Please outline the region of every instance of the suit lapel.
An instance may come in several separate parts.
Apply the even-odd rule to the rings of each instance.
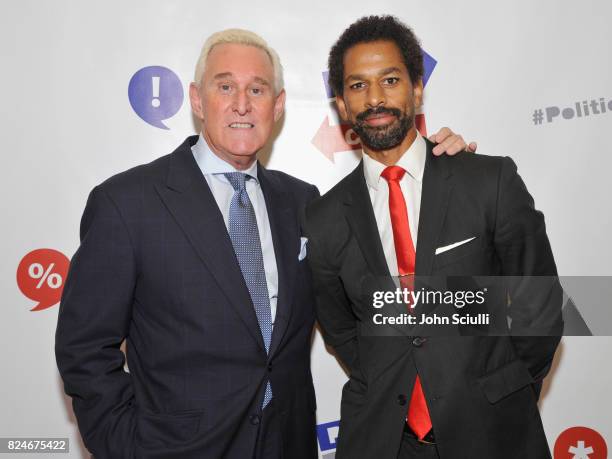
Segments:
[[[373,274],[377,276],[389,276],[390,274],[385,258],[384,253],[377,226],[373,209],[365,180],[363,165],[363,159],[356,169],[348,176],[347,185],[344,201],[348,221],[355,235],[362,252]]]
[[[347,218],[357,240],[362,253],[370,269],[376,290],[391,291],[398,287],[391,276],[384,252],[371,200],[365,179],[363,161],[359,165],[349,176],[344,202],[346,209]],[[405,306],[394,302],[393,307],[397,313],[405,313]],[[405,329],[400,325],[389,325],[398,331],[398,336],[405,335]]]
[[[293,309],[293,296],[300,244],[296,210],[290,194],[283,190],[278,178],[259,165],[258,170],[258,176],[264,196],[272,235],[278,274],[278,290],[277,307],[269,355],[272,356],[277,349],[288,327]]]
[[[423,179],[418,231],[417,240],[416,262],[415,271],[416,275],[426,276],[431,275],[435,251],[446,214],[448,203],[453,184],[451,179],[452,175],[448,162],[448,158],[443,157],[437,158],[432,153],[433,144],[425,138],[427,149],[425,167]]]
[[[156,184],[156,188],[161,198],[216,281],[260,347],[265,350],[264,344],[253,305],[241,272],[221,213],[209,187],[194,158],[191,149],[198,137],[192,137],[186,140],[171,156],[166,184]]]

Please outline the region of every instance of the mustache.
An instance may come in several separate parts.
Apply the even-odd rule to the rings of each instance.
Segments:
[[[399,119],[402,114],[400,110],[396,108],[379,107],[377,108],[372,108],[360,113],[356,115],[356,119],[361,122],[365,122],[368,117],[375,115],[385,114],[392,115]]]

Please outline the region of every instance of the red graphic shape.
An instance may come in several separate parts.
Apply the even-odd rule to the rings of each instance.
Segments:
[[[421,136],[426,137],[427,137],[427,132],[426,128],[425,115],[423,114],[416,114],[415,119],[415,125]]]
[[[338,126],[330,126],[328,116],[326,116],[317,132],[311,141],[314,146],[332,162],[334,162],[334,154],[338,152],[360,150],[361,146],[359,139],[357,135],[348,124],[342,124]]]
[[[596,431],[587,427],[575,426],[567,429],[560,434],[555,443],[553,455],[554,459],[607,459],[607,446],[603,437]]]
[[[39,303],[30,311],[40,311],[48,308],[56,304],[60,301],[66,276],[68,272],[70,261],[63,253],[53,249],[37,249],[27,254],[21,261],[17,269],[17,284],[22,293],[28,298]]]

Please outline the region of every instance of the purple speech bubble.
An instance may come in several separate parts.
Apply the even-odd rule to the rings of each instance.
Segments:
[[[169,129],[162,121],[171,117],[177,113],[182,106],[184,95],[182,84],[178,76],[170,69],[160,66],[148,66],[137,71],[130,80],[128,88],[128,95],[131,106],[139,117],[149,124],[162,129]]]

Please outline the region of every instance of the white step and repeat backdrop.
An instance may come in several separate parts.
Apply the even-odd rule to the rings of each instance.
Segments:
[[[0,23],[1,51],[0,120],[3,175],[0,185],[2,207],[0,281],[2,295],[0,334],[2,380],[0,384],[0,437],[70,437],[70,458],[87,457],[56,369],[53,349],[59,294],[69,259],[77,248],[79,221],[89,190],[111,175],[170,152],[195,129],[186,95],[202,42],[211,32],[230,27],[248,28],[262,34],[280,54],[285,70],[287,109],[275,142],[261,157],[269,168],[279,169],[317,185],[323,193],[355,166],[361,154],[343,140],[323,82],[328,50],[345,26],[366,14],[394,14],[414,28],[429,58],[424,113],[429,133],[445,125],[478,142],[480,154],[512,155],[538,206],[544,212],[560,273],[566,276],[610,276],[612,224],[610,196],[612,109],[612,62],[610,58],[612,3],[606,0],[581,2],[544,0],[491,2],[486,0],[421,2],[400,0],[322,2],[162,0],[120,2],[11,0],[3,2]],[[551,448],[557,443],[558,457],[598,459],[605,457],[605,441],[612,448],[612,337],[563,338],[551,376],[547,377],[541,409]],[[333,458],[337,429],[340,389],[347,378],[316,334],[312,351],[312,364],[318,399],[319,444],[321,457]],[[157,96],[160,110],[143,110],[144,98]],[[151,85],[151,92],[128,91],[131,80],[133,85]]]

